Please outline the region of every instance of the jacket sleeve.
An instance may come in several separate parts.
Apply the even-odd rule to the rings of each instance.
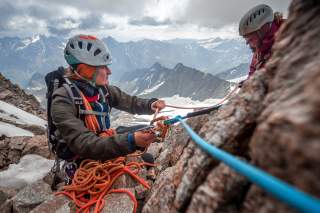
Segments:
[[[146,99],[140,98],[136,96],[131,96],[120,90],[118,87],[114,86],[108,86],[108,88],[111,98],[111,107],[114,107],[120,110],[122,110],[132,114],[153,114],[154,112],[151,108],[151,104],[159,99],[154,98],[148,99]]]
[[[114,136],[102,138],[95,135],[95,134],[85,127],[83,121],[76,117],[76,113],[75,108],[64,87],[57,89],[53,96],[53,100],[51,108],[51,112],[53,121],[60,133],[62,137],[65,141],[72,152],[84,158],[88,158],[98,160],[103,160],[112,159],[120,156],[124,156],[131,153],[136,150],[133,150],[128,141],[128,133],[122,134],[118,134]]]

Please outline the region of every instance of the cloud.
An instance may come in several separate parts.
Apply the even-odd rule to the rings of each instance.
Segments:
[[[68,36],[75,33],[91,33],[99,35],[115,35],[128,39],[137,39],[137,34],[141,38],[154,38],[159,35],[158,39],[163,39],[165,35],[181,37],[191,36],[200,37],[211,37],[218,33],[225,34],[221,31],[228,29],[224,32],[231,33],[236,32],[238,22],[244,13],[254,6],[261,3],[267,3],[276,10],[286,11],[289,4],[289,0],[264,0],[260,1],[246,0],[199,0],[195,1],[191,0],[94,0],[87,1],[79,0],[17,0],[13,1],[5,0],[0,0],[0,37],[7,36],[30,36],[34,34],[57,35]],[[229,30],[231,25],[235,29]]]
[[[49,22],[49,24],[48,29],[51,34],[58,35],[67,35],[73,30],[79,28],[80,24],[80,22],[74,19],[70,18],[64,18],[66,19],[54,20]]]
[[[145,16],[145,17],[140,18],[142,19],[137,19],[129,20],[129,24],[134,25],[139,25],[137,26],[143,25],[158,26],[165,25],[169,25],[173,23],[168,19],[161,21],[159,21],[152,17]]]
[[[81,13],[90,13],[99,15],[105,13],[113,15],[117,15],[134,17],[138,17],[142,16],[144,8],[148,1],[149,0],[133,0],[135,1],[129,0],[92,0],[88,1],[78,0],[57,0],[53,1],[49,0],[28,0],[31,2],[44,5],[48,4],[52,4],[59,5],[66,7],[70,7],[75,8]]]
[[[287,13],[288,7],[290,0],[264,0],[260,1],[244,0],[223,0],[225,1],[217,0],[201,0],[193,1],[189,0],[182,16],[176,17],[176,21],[184,23],[193,23],[202,26],[217,28],[227,25],[232,24],[237,24],[243,15],[250,9],[259,4],[265,3],[272,7],[275,10]]]

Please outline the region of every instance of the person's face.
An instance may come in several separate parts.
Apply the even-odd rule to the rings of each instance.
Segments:
[[[260,42],[261,42],[259,37],[257,33],[255,32],[254,32],[250,34],[245,36],[244,37],[246,41],[247,45],[249,45],[250,49],[254,52],[259,48],[260,44]]]
[[[96,85],[103,86],[108,85],[109,82],[108,77],[110,74],[111,76],[111,70],[106,66],[101,66],[97,67],[96,84]]]

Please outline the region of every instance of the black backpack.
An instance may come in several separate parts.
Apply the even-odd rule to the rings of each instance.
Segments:
[[[55,133],[57,130],[56,126],[54,125],[52,121],[51,112],[52,96],[54,91],[60,87],[65,83],[64,74],[65,71],[63,67],[59,67],[58,70],[49,73],[45,76],[45,80],[47,88],[46,99],[47,97],[47,117],[48,125],[47,132],[48,140],[48,144],[50,151],[56,154],[56,152],[58,141],[57,136],[56,138]]]
[[[58,70],[53,71],[49,73],[45,76],[45,80],[47,87],[47,92],[46,96],[47,100],[47,112],[48,130],[47,128],[48,146],[50,151],[60,158],[66,160],[71,159],[76,155],[71,152],[64,141],[60,136],[59,132],[53,122],[51,114],[52,97],[55,90],[61,87],[65,88],[74,105],[75,105],[77,109],[81,110],[81,109],[85,111],[82,98],[80,94],[80,90],[63,75],[65,75],[65,71],[64,67],[59,67]],[[78,113],[80,118],[79,111]]]

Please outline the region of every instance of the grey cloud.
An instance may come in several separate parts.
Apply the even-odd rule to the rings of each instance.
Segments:
[[[70,6],[76,8],[81,11],[93,13],[98,15],[102,13],[105,13],[117,15],[125,15],[133,17],[140,17],[142,14],[145,5],[148,0],[92,0],[88,1],[78,0],[55,0],[54,3],[56,4]],[[42,4],[53,2],[54,1],[48,0],[42,0],[41,3]]]
[[[283,12],[287,12],[290,0],[264,0],[260,1],[244,0],[223,0],[225,1],[217,0],[202,0],[192,1],[190,0],[182,16],[176,17],[176,21],[182,23],[193,23],[199,25],[199,26],[214,27],[218,28],[229,24],[238,23],[241,18],[248,10],[257,5],[263,3],[267,4],[277,11]]]
[[[48,29],[51,34],[55,35],[64,36],[69,35],[72,30],[73,29],[61,29],[50,26],[48,26]]]
[[[217,28],[233,23],[237,23],[243,14],[252,7],[261,3],[267,3],[276,10],[286,11],[290,0],[265,0],[261,1],[243,0],[189,0],[180,12],[174,13],[164,21],[158,21],[156,17],[147,16],[144,14],[146,6],[152,2],[158,2],[162,0],[92,0],[88,1],[80,0],[17,0],[13,1],[5,0],[0,0],[0,36],[13,34],[15,36],[22,32],[22,30],[16,31],[7,24],[15,17],[29,17],[33,20],[40,20],[45,22],[47,26],[39,26],[47,29],[52,34],[68,34],[72,29],[67,29],[60,24],[69,20],[79,24],[76,30],[81,30],[112,29],[116,27],[113,23],[103,22],[101,19],[104,14],[119,16],[124,17],[128,17],[129,24],[137,26],[156,26],[167,25],[172,26],[181,24],[194,24],[201,27],[201,26]],[[37,33],[32,22],[29,26],[27,22],[23,28],[23,34],[30,34]],[[75,14],[88,14],[84,19],[80,16],[72,16]],[[77,10],[74,12],[67,11],[69,8]],[[167,0],[167,4],[170,4],[170,0]],[[46,29],[42,29],[43,33]]]
[[[23,27],[25,32],[21,33],[22,30],[13,29],[11,25],[11,28],[8,23],[14,18],[19,17],[27,17],[33,20],[42,20],[47,24],[43,28],[42,32],[47,30],[50,34],[62,34],[64,35],[70,33],[74,28],[69,28],[63,27],[63,23],[68,21],[72,23],[78,23],[78,29],[95,29],[99,28],[108,29],[112,29],[116,27],[111,23],[102,23],[102,14],[95,10],[91,11],[87,4],[81,3],[77,5],[77,1],[70,1],[70,3],[66,3],[58,0],[54,2],[46,0],[38,1],[34,0],[30,0],[26,3],[20,0],[13,2],[6,0],[0,2],[0,36],[14,36],[18,35],[23,36],[29,34],[37,33],[35,30],[34,25],[26,22]],[[69,7],[75,8],[81,13],[86,14],[86,17],[75,20],[74,18],[67,16],[70,14],[64,14]],[[94,5],[97,7],[100,5],[96,4]],[[103,11],[103,8],[100,8],[100,11]],[[106,1],[101,1],[102,3]],[[84,4],[83,6],[80,4]]]
[[[78,21],[71,18],[64,18],[66,19],[53,20],[49,20],[47,21],[48,27],[48,31],[52,34],[56,35],[60,35],[64,36],[69,34],[75,27],[66,27],[64,26],[66,22],[68,22],[77,26],[77,25],[81,24],[77,22]]]
[[[139,25],[137,26],[143,25],[156,26],[165,25],[169,25],[173,23],[168,19],[167,19],[163,21],[157,21],[155,18],[146,16],[139,19],[135,19],[129,20],[129,24],[134,25]]]
[[[0,2],[0,31],[9,29],[8,28],[8,22],[14,15],[15,14],[19,13],[20,11],[18,10],[10,4],[5,1],[4,2]]]
[[[107,0],[109,1],[101,0],[93,0],[89,1],[77,0],[57,0],[53,1],[49,0],[15,0],[17,1],[2,0],[0,3],[0,35],[14,35],[22,32],[21,31],[17,32],[7,24],[16,16],[23,17],[29,17],[35,20],[44,20],[48,31],[53,34],[68,34],[73,29],[67,29],[63,27],[59,27],[60,24],[68,20],[75,21],[79,22],[78,30],[94,29],[112,29],[116,27],[113,23],[103,22],[102,21],[103,14],[110,14],[122,16],[125,15],[135,19],[141,18],[146,0]],[[68,8],[75,9],[81,14],[86,14],[87,16],[78,20],[72,20],[72,17],[67,16],[71,14],[64,14]],[[29,26],[27,22],[24,27],[27,32],[22,35],[27,34],[38,33],[33,31],[33,26]]]
[[[84,19],[76,20],[69,18],[54,21],[50,21],[49,24],[48,29],[51,34],[60,35],[65,35],[63,36],[69,35],[72,31],[76,29],[79,30],[94,30],[99,28],[108,29],[113,29],[117,26],[111,23],[102,23],[102,21],[101,17],[94,15],[90,15]],[[63,26],[63,22],[67,21],[76,25],[75,26],[75,27],[70,28],[72,27],[66,28],[67,27],[61,27],[61,25]]]

